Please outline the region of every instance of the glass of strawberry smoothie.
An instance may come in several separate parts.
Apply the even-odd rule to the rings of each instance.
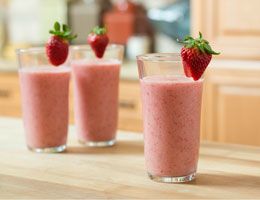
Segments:
[[[118,116],[118,100],[119,78],[120,68],[123,56],[123,46],[119,45],[108,45],[103,58],[97,58],[89,45],[83,45],[71,47],[71,61],[74,89],[74,99],[75,121],[79,142],[87,146],[103,147],[107,146],[111,146],[115,144]]]
[[[35,48],[21,49],[17,50],[17,55],[19,66],[20,87],[21,91],[22,105],[24,128],[25,128],[26,142],[29,149],[36,152],[61,152],[65,150],[66,146],[68,126],[68,99],[69,91],[70,69],[68,66],[64,65],[56,67],[50,65],[46,56],[45,50],[44,46],[39,48]]]
[[[152,180],[163,182],[174,183],[190,181],[195,178],[199,153],[200,129],[200,122],[201,102],[203,83],[202,79],[194,82],[192,78],[188,78],[184,75],[181,58],[179,54],[170,53],[161,54],[150,54],[138,56],[137,59],[141,88],[142,97],[143,115],[144,147],[146,168],[149,176]]]

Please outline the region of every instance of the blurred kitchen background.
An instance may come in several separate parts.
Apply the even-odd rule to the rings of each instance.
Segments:
[[[119,107],[119,129],[142,132],[142,127],[140,93],[135,55],[152,52],[179,52],[180,46],[175,40],[189,34],[197,37],[200,30],[216,51],[221,51],[221,55],[213,59],[206,73],[203,101],[201,135],[203,140],[217,141],[221,142],[254,145],[260,146],[260,14],[259,10],[260,4],[259,0],[230,0],[110,0],[0,0],[0,116],[8,116],[21,117],[19,82],[15,57],[15,49],[19,48],[44,45],[49,36],[48,31],[53,25],[54,21],[58,21],[69,24],[78,36],[74,44],[86,44],[86,36],[95,25],[106,25],[111,42],[123,44],[126,48],[124,61],[121,72]],[[70,122],[73,123],[73,98],[71,92],[70,99]]]

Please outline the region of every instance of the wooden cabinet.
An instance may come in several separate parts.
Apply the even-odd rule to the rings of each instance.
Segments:
[[[213,62],[208,70],[205,81],[204,94],[202,126],[202,134],[204,139],[223,142],[256,145],[260,145],[260,122],[259,124],[260,116],[260,62],[252,62],[242,61],[238,62],[230,61],[216,61],[218,62]]]
[[[139,81],[133,81],[121,80],[119,90],[119,117],[118,128],[122,130],[138,131],[142,131],[141,110],[140,96]],[[5,73],[1,72],[0,75],[0,116],[6,116],[21,117],[21,107],[20,92],[18,74],[14,72]],[[73,100],[73,88],[71,84],[70,89],[70,95],[69,106],[70,114],[69,119],[70,117],[70,123],[74,123]]]
[[[248,1],[244,0],[191,0],[191,28],[193,36],[197,36],[200,30],[204,35],[213,45],[215,50],[220,50],[222,53],[219,58],[246,59],[260,59],[260,11],[259,13],[260,4],[260,0],[252,0]]]
[[[260,14],[259,10],[260,4],[260,0],[252,0],[248,1],[242,0],[191,0],[191,32],[195,37],[200,30],[208,41],[209,40],[215,50],[221,52],[221,55],[213,58],[215,60],[210,65],[207,71],[205,82],[202,117],[202,138],[209,140],[233,143],[256,145],[260,145],[260,44]]]
[[[140,89],[139,82],[137,81],[131,81],[121,80],[120,84],[119,97],[119,129],[124,130],[138,131],[142,131],[142,118],[141,120],[142,114],[140,93]]]
[[[20,100],[19,85],[19,81],[16,73],[0,73],[0,115],[11,116],[21,116]]]

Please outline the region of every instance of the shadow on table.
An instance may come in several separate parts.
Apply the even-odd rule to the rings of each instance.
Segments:
[[[201,186],[208,186],[217,188],[218,187],[224,187],[228,189],[232,189],[239,191],[239,189],[245,188],[249,188],[253,190],[258,190],[259,196],[260,194],[260,177],[258,176],[247,175],[237,174],[221,173],[223,174],[198,173],[198,175],[196,179],[189,184]]]
[[[144,150],[143,149],[143,144],[140,140],[140,142],[134,141],[117,141],[117,142],[114,146],[108,147],[95,147],[77,146],[68,146],[66,152],[66,153],[73,154],[130,154],[143,154]]]

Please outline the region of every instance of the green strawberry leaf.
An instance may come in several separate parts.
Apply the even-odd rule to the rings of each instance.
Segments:
[[[97,35],[103,35],[107,33],[107,31],[105,27],[101,27],[97,26],[93,28],[91,32],[92,33],[93,33]]]
[[[189,36],[185,36],[183,40],[176,39],[178,40],[176,41],[183,44],[185,48],[198,48],[201,53],[205,53],[209,54],[218,55],[221,53],[213,51],[207,40],[203,39],[202,33],[200,31],[199,33],[199,37],[195,39],[193,37]]]
[[[202,36],[202,34],[203,33],[199,32],[199,39],[200,39],[204,38]]]
[[[202,45],[200,44],[197,45],[197,46],[202,53],[205,53],[205,51]]]
[[[60,26],[59,22],[56,21],[54,24],[54,30],[56,31],[60,31]]]
[[[78,35],[73,35],[69,26],[65,24],[62,24],[62,29],[61,31],[61,26],[59,22],[55,22],[54,25],[54,30],[50,30],[49,32],[50,34],[58,36],[66,40],[70,41],[76,38],[77,36]]]
[[[187,35],[186,37],[185,35],[184,41],[189,40],[193,40],[193,38],[191,36]]]
[[[69,35],[68,38],[69,42],[70,41],[76,38],[78,36],[76,35]]]
[[[207,53],[215,55],[219,55],[220,53],[221,52],[217,52],[213,51],[211,47],[209,46],[211,45],[205,44],[204,47]]]
[[[50,30],[49,33],[51,34],[55,34],[56,32],[52,30]]]
[[[64,32],[63,36],[66,37],[70,35],[71,33],[71,31],[66,31],[68,32]]]
[[[72,30],[65,24],[63,24],[63,31],[66,32],[70,32]]]

